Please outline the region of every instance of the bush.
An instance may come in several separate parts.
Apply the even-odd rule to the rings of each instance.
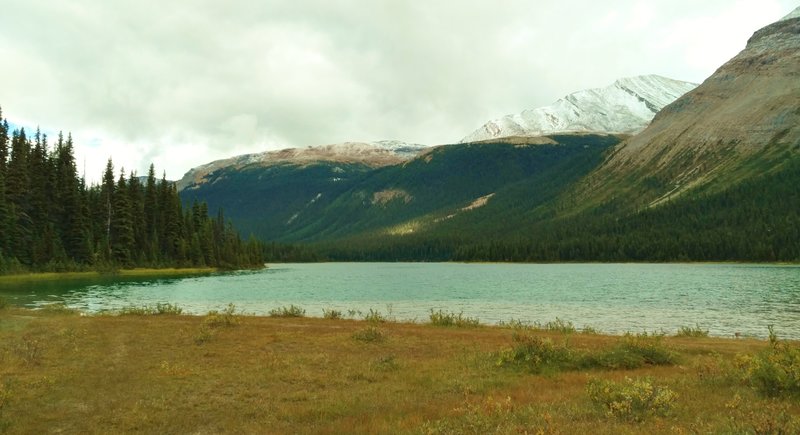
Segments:
[[[698,323],[695,327],[681,326],[675,336],[678,337],[702,338],[706,338],[710,335],[708,330],[703,330]]]
[[[651,379],[635,379],[625,378],[624,382],[619,383],[611,381],[594,379],[587,384],[587,393],[591,401],[605,411],[608,416],[629,421],[641,422],[648,416],[657,415],[664,416],[670,411],[677,397],[676,393],[666,387],[654,385]]]
[[[212,328],[221,327],[229,327],[238,325],[240,316],[236,314],[235,304],[229,303],[227,307],[223,310],[221,312],[216,310],[209,311],[202,324]]]
[[[463,315],[463,312],[459,312],[458,314],[450,312],[445,312],[441,310],[435,311],[431,308],[430,313],[430,321],[433,326],[454,327],[475,327],[480,326],[479,319],[467,317]]]
[[[141,306],[130,306],[122,308],[119,313],[122,315],[182,315],[183,309],[174,304],[168,303],[158,303],[154,306],[145,305]]]
[[[7,299],[0,297],[0,310],[3,309],[7,308],[10,305]]]
[[[369,343],[373,343],[382,342],[386,340],[386,334],[377,328],[371,326],[359,331],[358,331],[353,334],[353,338],[358,341]]]
[[[304,317],[306,312],[301,308],[292,304],[288,307],[282,307],[275,309],[269,310],[269,316],[272,317],[293,318],[294,317]]]
[[[544,338],[529,334],[515,332],[512,336],[514,344],[512,348],[501,352],[498,357],[497,366],[518,366],[539,374],[544,371],[553,371],[566,368],[574,368],[575,353],[565,345],[558,345],[548,338]]]
[[[340,319],[344,316],[343,315],[342,311],[337,310],[333,309],[323,309],[323,317],[326,319]]]
[[[573,324],[573,323],[569,321],[565,321],[557,317],[555,320],[548,322],[544,324],[544,329],[549,331],[560,332],[566,334],[576,333],[576,329]]]
[[[18,358],[26,364],[33,366],[41,364],[41,358],[44,346],[42,341],[31,334],[25,334],[20,339],[13,347],[15,353]]]
[[[386,317],[382,315],[379,311],[371,309],[370,307],[369,313],[368,313],[364,316],[364,320],[373,323],[383,323],[387,321]]]
[[[738,356],[737,364],[743,373],[743,379],[759,392],[768,396],[789,396],[800,397],[800,348],[779,341],[773,327],[769,325],[769,338],[770,346],[765,350],[754,356]]]
[[[661,336],[644,333],[635,335],[627,334],[611,349],[594,355],[587,356],[584,363],[584,367],[598,367],[610,369],[632,369],[648,365],[670,365],[676,363],[677,355],[663,344]]]

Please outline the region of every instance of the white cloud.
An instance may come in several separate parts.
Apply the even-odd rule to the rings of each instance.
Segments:
[[[607,85],[618,77],[652,73],[699,82],[739,51],[753,31],[781,17],[797,6],[790,0],[681,0],[597,2],[574,0],[535,2],[523,0],[428,1],[418,2],[347,0],[332,2],[321,0],[218,1],[78,0],[67,2],[28,0],[3,5],[0,17],[0,99],[5,115],[25,125],[72,131],[91,178],[98,176],[110,155],[119,166],[145,174],[151,160],[171,178],[179,178],[188,168],[219,158],[276,147],[303,146],[353,140],[397,139],[432,144],[456,141],[489,118],[546,104],[574,90]]]

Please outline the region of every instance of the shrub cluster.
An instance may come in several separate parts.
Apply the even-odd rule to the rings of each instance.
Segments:
[[[577,360],[576,355],[566,344],[556,344],[550,339],[530,334],[514,332],[512,336],[513,345],[511,349],[500,352],[497,361],[497,366],[515,366],[522,367],[535,373],[546,371],[554,371],[567,368],[574,368]]]
[[[353,337],[355,340],[367,343],[375,343],[382,342],[386,340],[386,334],[379,329],[373,326],[370,326],[366,328],[358,331],[353,334]]]
[[[333,309],[323,309],[323,317],[326,319],[340,319],[344,316],[343,315],[342,311]]]
[[[743,379],[759,392],[768,396],[787,396],[800,397],[800,348],[791,345],[779,340],[772,326],[769,326],[769,336],[770,346],[763,351],[753,356],[738,356],[737,364],[741,371]]]
[[[463,312],[456,313],[450,312],[446,312],[442,310],[435,311],[431,308],[429,319],[430,317],[430,323],[435,326],[452,327],[475,327],[480,326],[479,318],[473,318],[464,316]]]
[[[678,337],[703,338],[707,338],[709,335],[709,331],[706,329],[702,329],[698,324],[693,327],[685,326],[680,327],[678,331],[675,336]]]
[[[306,310],[292,304],[288,308],[286,306],[270,310],[268,314],[271,317],[281,317],[286,318],[301,317],[305,317]]]
[[[640,379],[631,379],[626,377],[624,382],[617,382],[606,380],[594,379],[589,382],[586,389],[590,400],[606,412],[609,416],[629,421],[642,422],[647,416],[658,415],[663,416],[669,413],[678,395],[667,387],[654,385],[652,380],[648,378]]]
[[[139,306],[130,306],[122,308],[118,313],[122,315],[181,315],[184,310],[175,304],[167,303],[158,303],[154,306],[147,305]]]
[[[666,365],[675,364],[677,355],[663,344],[662,337],[644,334],[623,336],[612,348],[595,352],[591,352],[571,348],[567,343],[557,344],[550,339],[541,337],[525,332],[515,331],[512,335],[512,348],[499,352],[497,366],[516,366],[538,373],[545,371],[570,370],[598,368],[605,369],[632,369],[648,365]]]

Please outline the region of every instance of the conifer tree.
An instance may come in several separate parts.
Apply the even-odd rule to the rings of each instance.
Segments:
[[[101,220],[100,231],[103,232],[99,236],[102,254],[106,260],[112,260],[111,230],[114,207],[113,203],[115,195],[115,190],[114,171],[112,159],[109,158],[105,169],[99,194],[99,198],[100,204],[98,204],[99,216]]]
[[[134,236],[133,225],[131,215],[131,208],[127,182],[123,171],[120,175],[113,197],[113,212],[111,213],[110,236],[113,258],[117,264],[124,265],[128,265],[133,261],[132,252],[134,245]]]
[[[31,264],[31,246],[33,227],[30,212],[30,185],[28,164],[30,153],[30,144],[26,137],[24,129],[12,133],[12,146],[10,159],[7,166],[6,187],[7,200],[10,204],[10,226],[9,230],[11,254],[24,264]]]
[[[7,121],[2,118],[2,108],[0,108],[0,173],[5,174],[8,157],[8,150],[9,128]]]

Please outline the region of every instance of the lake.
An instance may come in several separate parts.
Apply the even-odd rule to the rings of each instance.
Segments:
[[[42,283],[0,287],[0,294],[13,304],[36,307],[46,303],[59,302],[89,312],[168,302],[176,304],[191,314],[204,314],[212,309],[222,309],[230,302],[245,313],[266,314],[271,309],[293,304],[304,308],[309,316],[322,316],[323,308],[365,313],[373,309],[398,320],[427,321],[431,309],[459,312],[488,324],[512,320],[547,322],[556,318],[573,322],[578,329],[586,325],[607,333],[663,331],[672,334],[681,326],[700,326],[716,336],[748,335],[766,337],[768,325],[774,325],[780,337],[800,339],[800,266],[727,264],[470,264],[448,263],[323,263],[319,264],[275,264],[264,270],[181,278],[124,280],[105,278],[101,280]]]

